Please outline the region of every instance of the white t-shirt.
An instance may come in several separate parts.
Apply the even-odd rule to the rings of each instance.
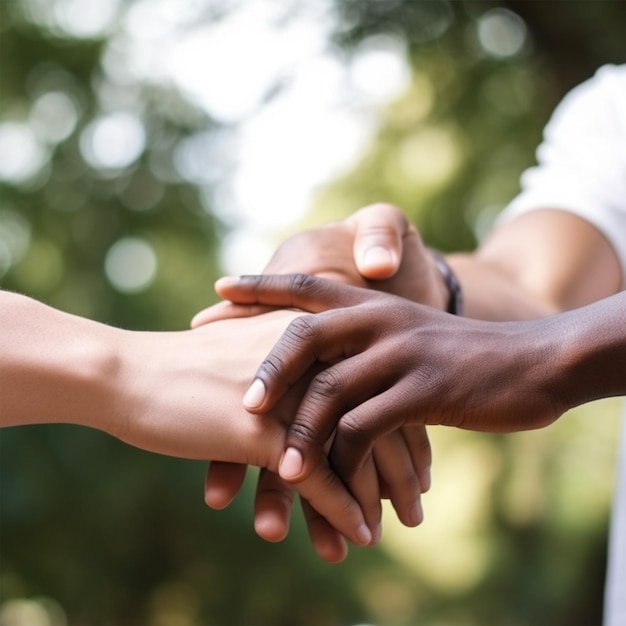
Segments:
[[[608,65],[599,69],[594,77],[572,90],[558,106],[544,132],[544,139],[537,152],[538,165],[524,172],[521,179],[522,191],[503,212],[500,220],[506,220],[531,210],[547,208],[557,208],[576,214],[593,224],[611,243],[621,263],[623,280],[622,288],[626,288],[626,65]],[[626,626],[626,418],[620,449],[617,483],[612,518],[609,551],[609,564],[605,596],[605,626]]]

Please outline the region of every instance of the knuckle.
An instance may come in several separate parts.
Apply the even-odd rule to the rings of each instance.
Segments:
[[[310,274],[301,273],[297,273],[290,276],[289,280],[290,286],[290,290],[301,295],[310,295],[316,292],[318,279]]]
[[[329,368],[317,374],[311,383],[310,388],[310,394],[323,398],[334,398],[341,397],[347,387],[344,379],[340,372],[333,368]]]
[[[303,315],[291,321],[284,333],[285,340],[293,344],[302,343],[300,342],[308,343],[313,341],[317,338],[319,325],[314,315]]]
[[[433,366],[423,363],[420,367],[413,370],[409,379],[412,388],[416,389],[420,389],[421,397],[426,398],[435,397],[439,396],[446,386],[446,373],[442,371],[439,367]]]
[[[319,437],[317,429],[307,421],[298,420],[293,422],[289,428],[289,437],[298,441],[302,447],[317,449],[321,449],[323,442],[318,441]]]
[[[285,374],[286,365],[279,352],[275,352],[267,357],[261,364],[258,369],[257,374],[260,378],[272,380]]]
[[[354,413],[349,413],[342,418],[338,426],[338,431],[341,436],[351,448],[361,448],[361,449],[369,447],[370,441],[370,436],[363,424]]]

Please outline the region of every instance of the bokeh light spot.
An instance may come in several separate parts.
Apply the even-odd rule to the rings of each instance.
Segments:
[[[31,233],[30,223],[21,215],[11,210],[6,209],[0,211],[0,278],[13,265],[21,260],[25,255],[30,243]]]
[[[77,38],[98,38],[107,33],[114,23],[117,14],[118,6],[118,0],[62,0],[54,3],[54,15],[57,26],[65,33]]]
[[[128,237],[119,240],[108,250],[105,260],[105,269],[106,275],[111,284],[119,291],[123,293],[137,293],[147,289],[156,277],[158,266],[156,254],[152,245],[143,239],[135,237]]]
[[[78,111],[73,99],[63,92],[48,92],[39,97],[33,104],[29,117],[30,124],[40,138],[51,143],[57,143],[63,141],[74,131],[78,118]]]
[[[13,121],[7,121],[0,124],[0,181],[17,184],[26,182],[35,176],[47,161],[48,157],[47,151],[29,127],[24,124]]]
[[[366,39],[360,44],[350,69],[351,80],[358,90],[374,103],[383,103],[409,87],[411,77],[410,68],[406,59],[405,43],[398,37],[380,35]]]
[[[117,112],[99,118],[90,124],[82,133],[80,143],[81,151],[86,161],[95,169],[106,170],[117,170],[125,168],[135,162],[143,152],[146,143],[145,130],[139,118],[130,112]]]
[[[477,25],[477,33],[480,44],[487,53],[498,58],[506,58],[515,56],[521,52],[527,39],[527,28],[525,22],[515,13],[507,9],[497,8],[488,11],[481,16]]]

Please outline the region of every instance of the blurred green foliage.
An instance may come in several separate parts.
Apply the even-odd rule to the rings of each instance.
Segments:
[[[434,431],[434,488],[425,501],[427,521],[422,529],[401,530],[387,514],[388,532],[381,549],[354,551],[341,566],[325,566],[312,552],[299,514],[289,538],[279,546],[262,543],[252,532],[252,482],[227,512],[211,512],[202,503],[203,464],[159,457],[130,448],[102,434],[68,426],[42,426],[3,430],[0,441],[2,561],[0,602],[18,598],[51,597],[64,609],[69,624],[243,624],[554,624],[599,624],[608,510],[617,404],[604,403],[586,408],[546,432],[501,437]],[[228,227],[217,218],[209,184],[183,177],[175,164],[180,143],[199,134],[216,137],[224,128],[173,87],[163,84],[116,84],[102,68],[106,37],[69,37],[32,16],[46,3],[7,1],[0,4],[0,120],[32,121],[33,104],[48,93],[64,93],[77,117],[68,135],[49,142],[44,165],[32,176],[0,186],[0,282],[3,288],[25,292],[60,308],[109,323],[144,329],[184,328],[193,313],[211,301],[211,282],[220,272],[217,252]],[[470,249],[515,192],[520,172],[530,164],[548,114],[566,91],[604,63],[626,60],[626,3],[622,0],[564,0],[550,3],[496,0],[335,0],[338,22],[333,39],[347,57],[360,42],[385,35],[405,41],[414,73],[410,90],[380,112],[379,130],[357,167],[320,192],[307,224],[343,217],[364,204],[385,199],[404,207],[429,244],[445,250]],[[81,143],[108,100],[140,120],[146,136],[137,159],[111,167],[93,167]],[[118,289],[104,270],[114,244],[129,240],[146,242],[156,257],[158,270],[145,290]],[[522,47],[511,54],[481,45],[479,29],[489,11],[526,32]],[[212,7],[235,10],[236,1]],[[218,153],[214,160],[228,162],[228,154]]]

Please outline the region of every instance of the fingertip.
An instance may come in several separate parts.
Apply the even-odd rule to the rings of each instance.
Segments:
[[[220,302],[202,310],[195,314],[190,323],[190,327],[194,329],[213,321],[216,321],[223,318],[227,311],[232,305],[228,302]]]
[[[394,275],[398,268],[399,264],[399,259],[392,249],[379,245],[375,245],[366,249],[362,254],[358,262],[358,268],[360,273],[365,277],[377,280],[389,278]]]
[[[371,531],[372,538],[369,545],[371,546],[375,546],[379,544],[381,540],[382,536],[382,524],[377,524]]]
[[[357,529],[355,534],[356,540],[356,545],[364,546],[371,545],[374,540],[374,534],[370,529],[364,521]]]
[[[324,541],[320,541],[315,546],[316,553],[326,562],[332,564],[336,564],[344,561],[348,553],[348,548],[347,543],[343,537],[339,535],[335,537],[327,537]]]
[[[269,542],[275,543],[284,540],[288,534],[289,528],[289,524],[285,522],[285,518],[279,513],[268,509],[262,512],[257,512],[254,522],[255,531],[260,537]]]
[[[279,473],[282,478],[289,481],[296,479],[301,473],[303,469],[304,463],[302,455],[300,451],[293,447],[288,447],[285,451],[279,465]]]
[[[245,408],[249,410],[258,409],[264,402],[266,395],[266,389],[265,385],[261,379],[255,378],[243,397],[243,403]]]
[[[409,526],[414,527],[420,525],[423,521],[424,517],[423,508],[420,500],[418,500],[411,509],[409,513]]]
[[[216,510],[220,510],[226,508],[231,503],[234,498],[234,496],[231,490],[222,487],[218,485],[209,485],[205,487],[204,497],[205,503],[208,507]]]
[[[231,287],[241,282],[239,277],[231,276],[224,276],[219,278],[215,281],[214,286],[215,290],[219,292],[220,289]]]
[[[315,550],[319,557],[328,563],[332,564],[342,562],[347,557],[348,551],[348,544],[345,538],[323,518],[309,521],[309,532]]]
[[[190,328],[194,329],[204,324],[207,316],[207,308],[195,314],[190,323]]]

